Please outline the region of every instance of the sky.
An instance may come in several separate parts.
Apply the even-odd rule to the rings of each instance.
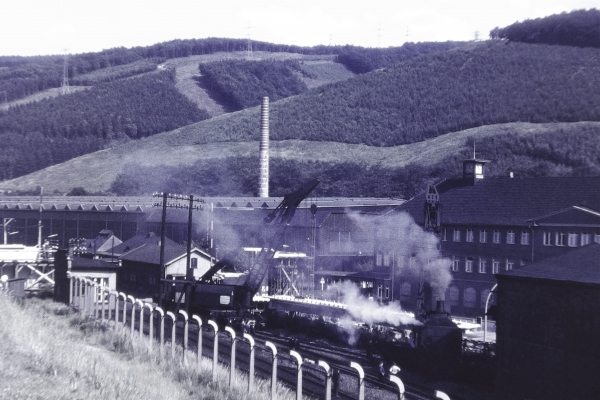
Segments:
[[[103,0],[0,0],[0,55],[39,55],[93,52],[116,47],[148,46],[156,43],[179,39],[226,37],[304,46],[325,45],[352,45],[368,47],[400,46],[406,42],[441,41],[453,40],[462,41],[488,38],[491,28],[506,26],[516,22],[579,9],[600,8],[600,0],[422,0],[418,1],[390,0],[369,0],[365,1],[339,0]]]

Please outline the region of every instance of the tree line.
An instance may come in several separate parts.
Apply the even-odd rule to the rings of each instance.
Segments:
[[[0,112],[0,141],[4,144],[0,148],[0,179],[11,179],[84,154],[102,149],[115,140],[136,139],[175,129],[208,118],[208,112],[199,109],[173,86],[173,71],[166,70],[121,82],[114,82],[97,85],[89,89],[68,95],[12,107],[7,112]]]
[[[594,8],[587,10],[577,10],[567,13],[565,12],[542,18],[533,19],[529,19],[522,22],[518,22],[503,28],[494,28],[490,33],[490,38],[495,39],[504,39],[519,42],[571,46],[582,47],[600,47],[600,11]]]

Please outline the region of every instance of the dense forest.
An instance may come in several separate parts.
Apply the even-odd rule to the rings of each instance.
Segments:
[[[440,42],[406,43],[400,47],[378,48],[366,48],[354,46],[344,46],[337,55],[336,61],[343,64],[350,70],[355,73],[364,73],[387,67],[397,63],[406,61],[425,54],[441,51],[445,51],[457,47],[465,45],[465,42]]]
[[[275,61],[271,60],[257,61],[235,60],[225,60],[217,62],[199,64],[199,70],[202,75],[201,84],[208,92],[230,111],[235,111],[259,105],[263,97],[269,97],[270,101],[275,101],[304,92],[309,88],[301,81],[297,75],[303,73],[300,64],[297,60]]]
[[[271,105],[270,135],[273,140],[296,139],[364,144],[376,146],[392,146],[422,141],[448,133],[485,125],[512,122],[568,122],[600,120],[600,75],[596,73],[598,56],[596,49],[488,41],[473,44],[468,48],[430,54],[380,70],[358,76],[352,79],[312,89],[297,96]],[[201,142],[259,140],[259,109],[252,109],[232,116],[224,123],[205,123],[183,128],[181,132]]]
[[[174,129],[208,118],[208,114],[198,108],[174,88],[172,71],[166,70],[120,82],[115,82],[97,85],[87,90],[56,98],[12,107],[7,112],[0,112],[0,141],[3,145],[0,149],[0,179],[9,179],[106,147],[111,141],[135,139]]]
[[[270,161],[270,195],[281,196],[294,190],[299,183],[315,178],[321,182],[314,192],[316,196],[378,197],[410,198],[423,191],[427,184],[440,181],[461,174],[462,159],[471,157],[473,143],[469,141],[462,152],[431,166],[408,165],[402,168],[387,168],[376,165],[370,167],[359,161],[355,163],[303,162],[275,158]],[[500,135],[477,142],[477,154],[480,158],[494,160],[487,167],[487,176],[504,176],[508,170],[514,172],[516,177],[591,175],[600,175],[600,128],[585,128],[522,136],[510,133]],[[195,193],[202,196],[255,196],[258,191],[258,156],[252,157],[238,157],[199,161],[190,167],[146,167],[138,165],[128,165],[112,184],[111,192],[118,195],[135,195],[163,191],[182,193]]]
[[[124,65],[148,59],[167,59],[220,52],[247,51],[248,41],[244,39],[216,38],[201,39],[175,40],[145,47],[121,48],[114,48],[95,53],[87,53],[68,56],[68,79],[77,82],[80,75],[86,74],[106,68]],[[27,57],[15,56],[0,56],[0,93],[4,93],[8,101],[16,100],[40,91],[61,86],[63,77],[64,57],[59,55]],[[337,54],[341,47],[327,46],[304,47],[289,45],[281,45],[263,42],[251,41],[254,51],[287,52],[306,54]]]
[[[495,39],[506,39],[517,42],[559,45],[582,47],[600,47],[600,11],[596,9],[578,10],[566,13],[557,14],[542,18],[518,22],[503,28],[494,28],[490,33],[490,38]]]

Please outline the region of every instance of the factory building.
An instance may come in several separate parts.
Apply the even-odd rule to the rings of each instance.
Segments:
[[[491,290],[496,283],[496,274],[521,268],[532,263],[572,251],[595,242],[600,242],[600,177],[548,177],[522,178],[511,175],[507,177],[485,177],[486,160],[471,159],[463,161],[463,174],[460,178],[448,179],[434,186],[439,195],[440,223],[436,233],[439,238],[441,254],[450,260],[452,280],[445,294],[445,309],[454,315],[476,317],[484,315],[486,301]],[[397,207],[395,213],[407,213],[421,226],[425,225],[426,192]],[[401,294],[408,304],[416,304],[419,284],[415,279],[404,279],[396,279],[395,292]],[[377,265],[389,269],[404,262],[398,256],[394,257],[390,249],[376,249]]]

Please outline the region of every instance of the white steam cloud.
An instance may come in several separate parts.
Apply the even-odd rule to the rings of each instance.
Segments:
[[[433,291],[434,299],[444,299],[446,291],[452,279],[450,271],[451,259],[443,258],[439,249],[439,240],[433,233],[424,231],[420,226],[416,224],[411,216],[406,213],[391,213],[379,218],[374,222],[372,218],[367,218],[358,214],[350,214],[359,225],[375,232],[375,249],[381,253],[387,254],[388,264],[393,270],[396,278],[412,278],[429,283]]]

